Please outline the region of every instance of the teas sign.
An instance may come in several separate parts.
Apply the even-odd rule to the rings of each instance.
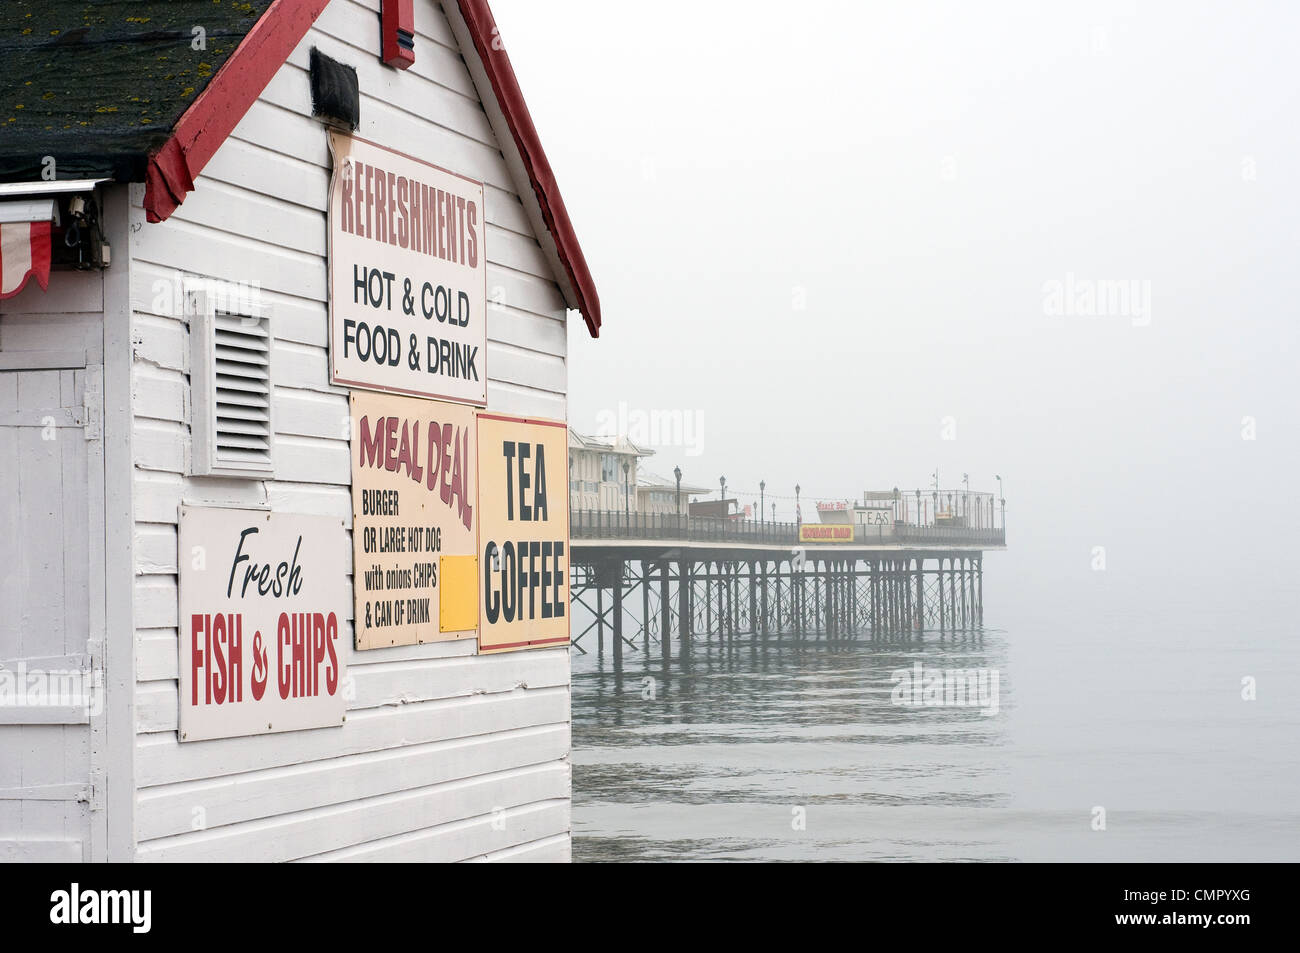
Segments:
[[[353,533],[356,648],[360,649],[474,637],[477,629],[478,589],[476,572],[469,568],[476,550],[477,440],[474,409],[462,405],[362,392],[351,393]]]
[[[484,185],[358,138],[330,133],[334,162],[329,219],[331,379],[336,384],[482,405],[486,403],[486,286]]]
[[[567,427],[560,422],[478,413],[479,480],[479,565],[481,597],[479,644],[480,652],[496,652],[569,642],[569,512],[568,508]]]
[[[179,719],[180,740],[191,741],[340,725],[345,716],[343,643],[345,638],[347,535],[341,519],[269,513],[261,510],[181,507],[179,543],[180,690]]]

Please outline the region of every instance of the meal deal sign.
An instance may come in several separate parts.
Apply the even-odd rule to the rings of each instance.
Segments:
[[[347,536],[342,520],[227,508],[181,507],[179,541],[180,698],[179,719],[180,741],[192,741],[341,725],[345,716],[343,644],[346,615]]]
[[[479,649],[485,654],[569,642],[569,530],[567,448],[567,427],[561,422],[478,413],[479,480],[479,569],[481,580]]]
[[[358,138],[330,133],[334,162],[329,219],[331,379],[335,384],[484,405],[486,401],[486,283],[484,185]]]
[[[354,584],[356,648],[361,649],[475,637],[478,617],[478,579],[473,567],[476,549],[477,439],[474,409],[462,405],[354,391],[351,397]]]

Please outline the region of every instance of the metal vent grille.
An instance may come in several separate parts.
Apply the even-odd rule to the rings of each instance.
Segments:
[[[221,312],[214,315],[215,420],[213,438],[217,463],[242,468],[270,468],[272,447],[270,355],[270,333],[268,319]]]
[[[268,479],[274,476],[275,420],[272,383],[274,329],[272,313],[261,301],[240,293],[241,289],[206,279],[190,279],[187,283],[187,311],[190,321],[190,363],[192,443],[188,457],[190,474]]]

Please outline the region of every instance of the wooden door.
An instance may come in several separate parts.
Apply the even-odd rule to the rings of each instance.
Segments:
[[[102,790],[96,792],[95,749],[103,740],[103,531],[102,378],[101,369],[67,354],[0,352],[0,860],[90,860],[104,857]]]

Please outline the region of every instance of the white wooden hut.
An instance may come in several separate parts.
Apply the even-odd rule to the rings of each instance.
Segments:
[[[34,12],[31,50],[6,54],[7,89],[0,112],[0,215],[4,241],[0,325],[0,860],[567,860],[570,855],[570,682],[568,640],[534,640],[528,651],[482,653],[474,637],[357,650],[353,645],[352,477],[356,439],[348,402],[365,388],[339,384],[338,343],[331,352],[332,197],[339,184],[330,143],[364,142],[482,190],[482,220],[460,218],[460,240],[481,229],[487,340],[479,361],[486,400],[449,396],[500,417],[566,419],[568,313],[579,312],[594,337],[601,326],[598,297],[486,0],[268,0],[216,5],[209,1],[106,3],[99,20],[57,19],[77,3],[11,4]],[[338,667],[347,672],[343,716],[330,725],[260,732],[204,722],[204,741],[184,738],[179,714],[199,676],[185,665],[184,576],[199,547],[181,548],[182,512],[223,512],[330,518],[339,530],[313,559],[314,586],[341,606]],[[214,409],[231,354],[245,354],[250,413],[229,419]]]

